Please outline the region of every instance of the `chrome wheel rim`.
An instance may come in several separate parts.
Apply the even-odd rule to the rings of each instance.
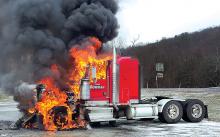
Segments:
[[[180,111],[179,113],[179,107],[177,105],[173,104],[171,104],[168,108],[168,117],[172,119],[176,119],[179,115]]]
[[[192,116],[195,118],[200,118],[202,114],[202,109],[201,105],[197,104],[194,104],[192,107]]]

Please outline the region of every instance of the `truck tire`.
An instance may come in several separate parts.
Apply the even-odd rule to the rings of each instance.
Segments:
[[[159,113],[159,120],[164,123],[170,123],[168,124],[176,123],[180,121],[183,115],[183,108],[181,104],[179,102],[175,101],[168,101],[170,102],[166,103],[162,111],[162,113]]]
[[[65,106],[55,106],[55,108],[54,106],[50,112],[50,115],[54,115],[53,120],[54,124],[57,126],[58,130],[62,130],[63,127],[68,124],[68,122],[67,115],[68,115],[67,111],[67,107]]]
[[[183,112],[183,120],[187,121],[188,122],[199,122],[203,120],[205,116],[205,108],[204,104],[201,100],[195,99],[189,99],[191,100],[187,100],[186,103],[186,104],[183,109],[184,109]]]

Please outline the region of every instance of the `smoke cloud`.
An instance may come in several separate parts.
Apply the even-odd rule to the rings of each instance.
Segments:
[[[1,0],[0,3],[0,67],[0,87],[8,93],[12,95],[22,95],[21,92],[24,91],[24,93],[33,86],[28,86],[27,82],[33,84],[43,76],[50,75],[50,71],[49,67],[54,63],[58,64],[65,69],[65,65],[68,58],[68,51],[70,47],[79,41],[90,36],[94,36],[105,42],[112,40],[113,38],[117,36],[118,23],[115,14],[117,13],[118,7],[116,0]]]

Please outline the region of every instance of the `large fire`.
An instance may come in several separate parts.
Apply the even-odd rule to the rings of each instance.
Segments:
[[[56,75],[63,75],[67,76],[65,83],[69,90],[74,93],[74,105],[70,105],[66,102],[68,97],[65,91],[58,86],[55,78],[51,76],[52,77],[46,77],[41,79],[38,83],[45,85],[46,89],[42,94],[41,100],[37,102],[34,109],[33,108],[29,110],[29,113],[34,113],[35,111],[42,116],[42,122],[45,130],[56,130],[60,129],[61,130],[85,127],[87,123],[83,118],[79,116],[75,119],[72,118],[76,112],[72,111],[76,108],[80,94],[80,83],[81,79],[85,76],[88,66],[91,74],[92,67],[95,67],[97,72],[96,75],[96,79],[102,79],[106,77],[106,69],[108,60],[112,59],[111,54],[97,55],[102,46],[102,44],[98,39],[94,37],[90,37],[87,41],[83,43],[84,45],[77,46],[77,45],[70,49],[69,54],[69,67],[65,74],[62,74],[59,69],[58,65],[54,64],[51,67],[51,71]],[[56,117],[54,111],[53,113],[53,108],[58,106],[65,107],[67,112],[65,116]],[[90,77],[90,83],[94,80]]]

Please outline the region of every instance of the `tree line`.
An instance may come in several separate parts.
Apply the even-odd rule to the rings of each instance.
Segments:
[[[126,48],[121,48],[121,54],[135,57],[139,59],[142,72],[142,82],[144,87],[155,88],[156,86],[156,71],[155,67],[156,63],[164,63],[164,77],[158,79],[158,86],[161,88],[194,88],[215,87],[220,85],[220,27],[213,27],[201,31],[190,33],[185,33],[178,35],[173,38],[164,38],[160,41],[153,43],[142,45],[131,46]]]

